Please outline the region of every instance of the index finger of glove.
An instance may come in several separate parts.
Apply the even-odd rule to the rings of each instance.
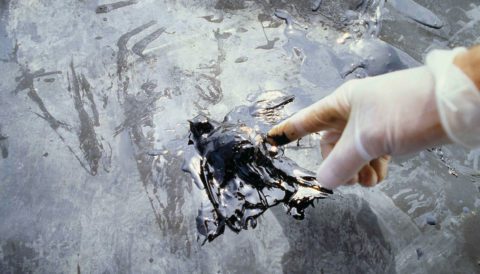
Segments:
[[[272,128],[267,135],[267,141],[274,145],[283,145],[309,134],[323,130],[334,129],[341,131],[345,126],[348,114],[348,111],[339,103],[338,99],[335,95],[336,92],[302,110]]]

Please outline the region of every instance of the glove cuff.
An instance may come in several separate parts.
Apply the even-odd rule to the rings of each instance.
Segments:
[[[435,81],[435,90],[437,106],[443,128],[451,140],[468,148],[475,148],[480,146],[480,93],[473,81],[462,72],[453,62],[456,55],[467,50],[464,48],[456,48],[452,50],[435,50],[429,53],[426,58],[426,65],[432,73]]]

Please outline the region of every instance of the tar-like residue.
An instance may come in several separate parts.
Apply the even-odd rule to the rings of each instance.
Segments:
[[[126,1],[120,1],[113,3],[108,4],[100,5],[96,8],[96,12],[97,14],[102,13],[107,13],[112,11],[113,10],[131,5],[139,3],[138,2],[138,0],[130,0]]]
[[[267,139],[271,139],[269,141],[269,143],[273,143],[277,145],[284,145],[292,141],[287,137],[285,133],[280,134],[282,135],[271,136],[267,135]]]
[[[202,205],[197,218],[197,226],[199,234],[204,235],[210,242],[223,233],[226,225],[235,232],[257,226],[256,219],[269,208],[281,203],[285,205],[288,213],[297,219],[303,219],[305,207],[311,205],[316,198],[325,198],[331,191],[323,188],[316,180],[314,174],[300,167],[290,159],[284,156],[282,151],[278,152],[276,147],[271,147],[265,140],[265,136],[257,130],[248,126],[240,120],[227,116],[223,122],[219,123],[201,115],[190,121],[190,137],[189,144],[194,145],[197,154],[185,167],[186,171],[190,172],[197,184],[205,189],[210,204]],[[253,116],[261,112],[258,108],[254,110],[250,108],[249,114]],[[272,109],[271,105],[264,108],[271,115]],[[272,105],[282,108],[284,104],[276,102]],[[291,101],[292,97],[286,96],[284,100]],[[256,107],[261,105],[257,102]]]
[[[8,137],[7,135],[2,133],[2,126],[0,123],[0,150],[1,158],[5,159],[6,158],[8,157]]]

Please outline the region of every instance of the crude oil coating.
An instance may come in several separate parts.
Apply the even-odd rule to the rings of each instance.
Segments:
[[[0,123],[0,150],[1,158],[6,159],[8,156],[8,137],[7,135],[2,133],[2,126]]]
[[[415,21],[425,26],[433,28],[438,29],[442,28],[444,24],[441,19],[437,16],[431,11],[411,0],[392,0],[388,2],[394,9]]]
[[[279,153],[265,141],[265,136],[256,130],[239,120],[227,116],[223,123],[219,123],[204,116],[200,115],[190,121],[190,137],[189,144],[193,144],[196,150],[198,163],[183,167],[186,171],[190,172],[197,184],[204,187],[211,205],[202,206],[197,217],[197,229],[200,235],[206,236],[206,240],[211,241],[224,232],[225,226],[236,232],[249,227],[255,228],[257,223],[256,219],[272,206],[282,203],[286,206],[288,213],[297,219],[304,219],[304,209],[313,204],[313,200],[327,197],[332,191],[325,189],[317,182],[313,173],[298,166],[295,162]],[[285,102],[276,103],[250,113],[253,117],[263,112],[271,115],[272,107],[281,108],[287,103],[292,101],[292,97],[284,97]]]
[[[87,80],[83,74],[77,74],[73,61],[70,64],[71,73],[68,77],[69,85],[68,89],[74,101],[74,107],[78,114],[78,118],[80,125],[78,135],[79,147],[83,154],[84,158],[88,163],[88,169],[86,163],[81,165],[92,175],[96,175],[99,167],[104,150],[103,146],[99,140],[94,127],[99,126],[98,111],[92,94],[91,87]],[[93,120],[86,110],[82,99],[82,95],[87,97],[90,102],[93,115]]]
[[[113,10],[131,5],[137,4],[139,2],[136,0],[131,0],[127,1],[121,1],[113,3],[101,5],[96,8],[96,12],[97,14],[102,13],[107,13]]]
[[[194,146],[187,146],[188,120],[201,113],[220,122],[227,111],[240,104],[271,98],[266,92],[295,94],[295,102],[287,105],[278,118],[265,112],[253,117],[251,108],[245,107],[237,112],[246,126],[262,133],[295,112],[328,95],[348,79],[359,78],[395,69],[398,59],[378,51],[392,46],[402,62],[411,68],[407,53],[420,60],[429,49],[472,45],[480,37],[478,1],[438,0],[411,0],[430,9],[445,23],[439,31],[421,25],[393,8],[390,0],[382,7],[373,0],[367,0],[356,10],[357,0],[322,0],[317,11],[311,12],[313,0],[237,0],[242,10],[213,9],[218,0],[182,1],[144,1],[96,15],[95,7],[122,0],[82,1],[7,1],[0,1],[0,68],[2,96],[0,100],[0,216],[0,273],[59,272],[102,272],[258,273],[477,273],[480,250],[478,213],[478,155],[455,147],[442,147],[443,152],[424,152],[392,161],[388,181],[370,190],[344,187],[341,194],[314,203],[316,208],[306,208],[304,221],[296,221],[285,213],[283,204],[270,208],[259,218],[256,230],[233,233],[228,229],[212,243],[200,247],[195,222],[201,203],[213,210],[206,192],[193,186],[190,175],[181,172],[182,158],[196,152]],[[301,166],[315,168],[321,161],[317,134],[285,147],[285,154]],[[273,14],[276,9],[284,9],[292,15],[292,28]],[[163,27],[167,30],[149,44],[139,41]],[[270,50],[254,48],[267,44],[261,23],[269,40],[280,38]],[[425,221],[429,212],[437,219],[432,227]],[[137,29],[152,20],[158,21],[143,30]],[[458,175],[452,176],[447,165],[455,168]],[[75,80],[69,64],[74,60]],[[238,125],[236,116],[228,121]],[[94,177],[91,168],[99,166]],[[117,60],[122,76],[117,74]],[[212,32],[218,30],[218,41]],[[418,261],[418,249],[423,254]]]
[[[291,142],[292,140],[289,139],[284,132],[280,135],[274,136],[267,135],[267,140],[268,138],[271,143],[273,142],[274,144],[279,146],[287,144]]]
[[[134,30],[129,31],[121,36],[120,37],[117,42],[118,51],[117,58],[117,74],[120,80],[121,78],[122,80],[122,73],[126,71],[128,68],[128,60],[127,62],[128,53],[127,42],[134,36],[145,30],[150,27],[157,23],[155,22],[157,21],[151,20],[151,21],[133,29]]]
[[[152,33],[148,35],[144,38],[142,39],[138,42],[132,47],[132,51],[136,54],[141,57],[145,57],[143,53],[147,46],[159,37],[165,30],[165,28],[163,27],[156,30]]]

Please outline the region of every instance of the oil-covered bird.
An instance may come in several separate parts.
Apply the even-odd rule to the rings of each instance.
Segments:
[[[258,125],[260,119],[264,122],[274,119],[282,107],[293,100],[293,96],[282,96],[273,100],[259,101],[250,106],[239,107],[230,112],[221,123],[212,120],[201,114],[190,121],[190,144],[194,145],[196,154],[185,167],[186,171],[190,172],[198,185],[205,189],[209,202],[203,204],[197,219],[198,232],[211,241],[224,232],[225,226],[236,232],[249,227],[254,228],[257,223],[256,219],[270,207],[282,203],[287,207],[287,212],[297,219],[303,219],[305,208],[312,204],[313,200],[326,197],[331,191],[322,187],[316,180],[313,173],[299,166],[292,160],[284,156],[281,149],[272,146],[265,141],[265,137]]]

